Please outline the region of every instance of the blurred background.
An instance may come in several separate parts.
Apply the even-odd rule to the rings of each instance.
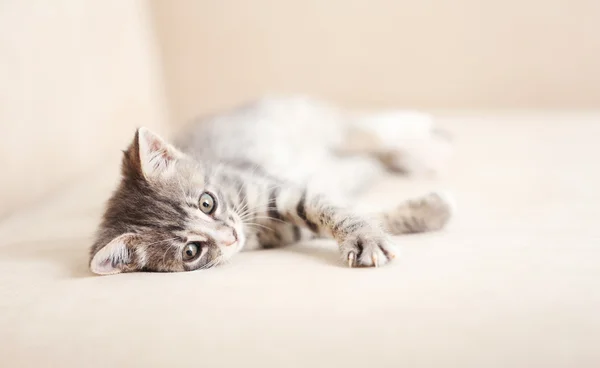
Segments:
[[[19,207],[37,202],[69,180],[93,171],[102,162],[115,159],[131,138],[134,128],[143,124],[165,134],[196,115],[215,111],[267,93],[301,93],[320,97],[350,108],[407,107],[437,112],[477,110],[578,110],[600,108],[600,2],[596,0],[426,0],[414,1],[370,0],[175,0],[171,1],[115,0],[91,1],[75,0],[0,0],[0,157],[3,166],[0,183],[0,217]]]

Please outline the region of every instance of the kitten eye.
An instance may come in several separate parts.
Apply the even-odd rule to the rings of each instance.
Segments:
[[[186,261],[190,261],[194,259],[200,254],[201,248],[201,243],[199,242],[189,242],[183,249],[183,260]]]
[[[212,214],[216,209],[216,201],[214,197],[209,193],[208,192],[204,192],[200,197],[199,202],[199,206],[200,210],[206,214]]]

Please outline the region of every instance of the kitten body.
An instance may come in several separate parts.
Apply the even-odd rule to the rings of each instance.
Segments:
[[[352,114],[316,100],[302,97],[268,97],[231,111],[193,121],[175,140],[175,145],[201,161],[224,162],[247,166],[258,165],[265,171],[281,179],[301,185],[306,185],[329,196],[341,198],[345,195],[356,193],[377,179],[388,169],[404,172],[438,171],[442,168],[450,152],[450,146],[446,140],[436,135],[431,117],[425,114],[406,111],[392,111],[373,114]]]
[[[193,122],[170,144],[144,128],[140,128],[123,158],[121,183],[109,201],[95,242],[92,247],[90,265],[93,272],[100,274],[139,271],[184,271],[211,267],[226,261],[241,250],[280,246],[315,237],[332,237],[338,242],[343,260],[350,266],[380,266],[394,258],[395,250],[388,235],[437,230],[445,225],[452,213],[448,199],[435,193],[399,204],[389,211],[367,217],[353,211],[347,201],[348,196],[358,193],[387,170],[402,172],[436,171],[442,167],[449,154],[449,143],[436,133],[428,116],[410,112],[394,111],[376,114],[352,115],[322,103],[304,98],[267,98],[234,110]]]

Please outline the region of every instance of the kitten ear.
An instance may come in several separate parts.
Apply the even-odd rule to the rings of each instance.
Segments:
[[[92,272],[101,275],[108,275],[117,274],[123,272],[126,266],[127,266],[131,263],[132,259],[128,245],[137,237],[133,234],[124,234],[117,237],[96,252],[90,263],[90,268]]]
[[[147,179],[155,178],[168,173],[172,168],[176,161],[184,157],[184,154],[156,134],[144,127],[142,127],[137,130],[134,141],[126,153],[125,157],[128,162],[124,166],[126,173],[129,169],[133,169],[136,173],[140,174]]]
[[[137,132],[139,155],[142,172],[146,178],[152,178],[167,173],[172,167],[175,162],[183,157],[183,154],[173,146],[165,141],[159,136],[146,128],[140,127]]]

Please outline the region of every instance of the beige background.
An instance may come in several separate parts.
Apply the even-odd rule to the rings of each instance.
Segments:
[[[72,178],[88,174],[102,161],[115,160],[136,126],[145,125],[164,131],[166,120],[179,123],[199,113],[212,111],[267,92],[297,92],[311,94],[353,107],[402,106],[430,109],[494,109],[535,108],[567,109],[600,107],[600,34],[600,2],[592,0],[475,1],[289,0],[118,1],[78,1],[0,0],[0,158],[2,166],[0,185],[0,216],[39,199]]]
[[[44,200],[44,195],[62,186],[68,179],[90,173],[103,161],[109,157],[116,162],[119,152],[131,139],[134,128],[139,125],[157,127],[164,122],[166,114],[161,77],[146,3],[139,1],[16,1],[0,1],[0,158],[2,166],[0,185],[0,215],[7,213],[22,205]]]
[[[318,95],[351,105],[406,106],[430,109],[566,108],[600,107],[600,2],[595,0],[426,0],[422,1],[364,0],[240,0],[168,1],[153,0],[152,8],[160,39],[170,102],[177,120],[268,91],[304,92]]]

